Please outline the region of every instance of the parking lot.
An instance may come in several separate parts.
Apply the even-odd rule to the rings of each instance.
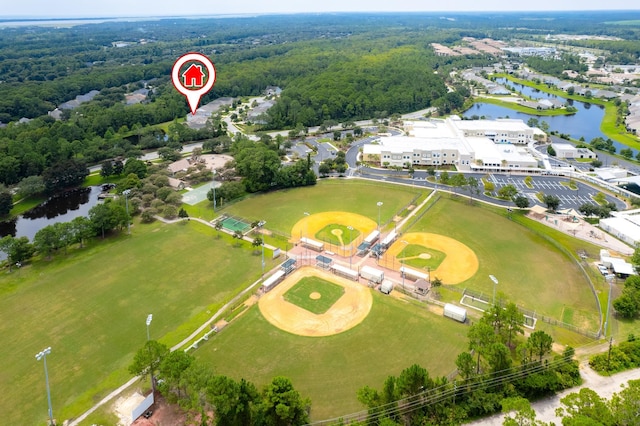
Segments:
[[[571,208],[578,209],[582,204],[587,203],[596,204],[592,197],[599,191],[578,181],[573,181],[578,189],[571,189],[568,184],[569,180],[564,178],[537,176],[533,177],[529,187],[525,182],[525,176],[511,176],[496,174],[490,174],[488,180],[495,184],[495,191],[497,191],[502,187],[510,184],[516,187],[521,194],[527,196],[533,203],[542,205],[536,194],[540,192],[547,194],[552,194],[557,196],[561,200],[560,209]],[[611,196],[607,196],[608,200],[617,203],[619,210],[625,207],[623,202]]]

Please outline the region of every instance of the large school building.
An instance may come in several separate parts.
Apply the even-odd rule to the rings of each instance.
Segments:
[[[534,169],[538,167],[538,161],[528,149],[527,145],[542,132],[528,126],[521,120],[509,119],[487,120],[462,120],[458,117],[453,116],[446,119],[433,119],[426,121],[408,121],[404,123],[406,136],[381,136],[377,142],[363,146],[363,161],[379,163],[382,167],[395,166],[406,167],[406,164],[430,166],[455,165],[458,170],[478,170],[497,169],[501,170]]]

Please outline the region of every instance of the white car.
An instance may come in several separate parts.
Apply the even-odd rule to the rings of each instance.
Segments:
[[[603,265],[599,264],[597,266],[600,272],[604,275],[610,274],[609,273],[609,271],[607,267]]]

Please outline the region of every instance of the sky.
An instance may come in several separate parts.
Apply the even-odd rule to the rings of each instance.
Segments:
[[[178,0],[21,0],[15,1],[5,0],[0,10],[0,17],[32,17],[36,18],[87,17],[142,17],[195,15],[242,14],[323,12],[378,11],[400,12],[418,11],[496,11],[597,10],[619,10],[640,9],[640,5],[636,1],[624,0],[583,0],[579,2],[568,0],[509,1],[501,0],[453,0],[445,1],[423,0],[403,0],[399,2],[387,0],[318,0],[314,1],[294,0],[242,0],[233,2],[210,0],[190,1]]]

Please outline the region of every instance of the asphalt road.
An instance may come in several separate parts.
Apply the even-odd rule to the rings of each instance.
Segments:
[[[640,379],[640,369],[631,370],[615,374],[611,376],[605,377],[600,376],[585,364],[581,364],[580,369],[581,375],[584,381],[583,385],[563,391],[553,396],[536,401],[531,404],[536,413],[536,419],[547,423],[552,422],[557,425],[562,425],[562,420],[555,415],[555,409],[561,406],[560,400],[569,394],[576,393],[582,388],[588,388],[593,390],[600,396],[609,400],[613,394],[621,391],[621,385],[631,380],[635,380]],[[493,416],[477,420],[467,424],[482,426],[503,426],[504,414],[498,414]]]

